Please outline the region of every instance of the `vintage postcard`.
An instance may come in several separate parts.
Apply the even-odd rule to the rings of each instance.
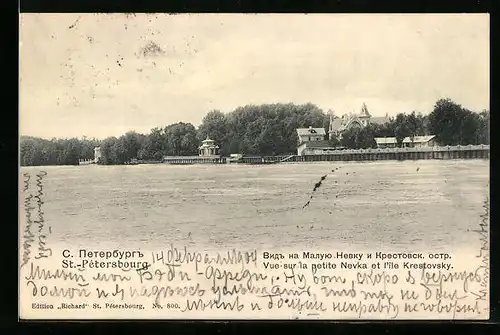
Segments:
[[[480,320],[489,319],[489,159],[490,155],[489,16],[485,14],[396,15],[258,14],[20,14],[19,318],[24,319],[135,319]]]

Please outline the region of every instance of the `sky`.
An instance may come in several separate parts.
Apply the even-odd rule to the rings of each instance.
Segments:
[[[364,101],[373,117],[415,111],[427,114],[439,98],[448,98],[474,111],[489,109],[489,16],[485,14],[409,14],[405,15],[345,14],[189,14],[182,15],[148,14],[20,14],[20,134],[47,138],[92,137],[103,139],[109,136],[119,136],[130,130],[147,133],[154,127],[187,121],[198,126],[207,112],[216,109],[226,113],[248,104],[281,103],[314,103],[325,112],[332,110],[339,116],[345,113],[358,112]]]

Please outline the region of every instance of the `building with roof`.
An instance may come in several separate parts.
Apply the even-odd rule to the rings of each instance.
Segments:
[[[405,137],[402,142],[402,147],[432,147],[436,145],[435,139],[435,135],[427,135],[423,136]],[[378,148],[393,148],[397,147],[397,139],[394,137],[385,137],[381,138],[375,138],[376,143]]]
[[[314,128],[310,125],[309,128],[297,128],[298,141],[298,145],[297,150],[298,155],[302,155],[307,148],[318,146],[329,146],[329,141],[325,140],[326,132],[324,128]]]
[[[306,155],[314,155],[330,153],[333,151],[338,150],[340,148],[332,147],[331,143],[327,140],[324,140],[320,141],[316,141],[304,142],[300,144],[297,148],[297,153],[299,156]]]
[[[334,113],[330,110],[330,123],[328,133],[328,139],[332,140],[336,139],[340,140],[344,131],[355,128],[363,128],[371,124],[384,124],[390,121],[387,113],[385,117],[373,117],[369,112],[365,103],[363,103],[359,114],[345,114],[340,118],[334,115]],[[301,128],[297,129],[298,140],[297,155],[320,154],[333,151],[340,148],[332,147],[330,142],[326,138],[326,131],[322,128],[312,128],[311,126],[308,128]],[[381,147],[395,147],[396,143],[384,143],[381,141]]]
[[[385,137],[379,138],[381,137],[376,137],[375,139],[377,146],[377,148],[393,148],[397,147],[397,139],[394,137]]]
[[[298,143],[299,145],[304,142],[317,141],[321,141],[325,140],[326,132],[324,128],[314,128],[310,125],[309,128],[298,128],[297,131],[298,139]]]
[[[206,139],[202,141],[202,145],[198,148],[199,150],[199,156],[204,157],[213,157],[218,155],[218,151],[219,147],[215,145],[214,140],[211,140],[207,135]]]
[[[349,129],[358,128],[363,128],[371,124],[384,124],[389,122],[389,118],[387,114],[383,117],[373,117],[369,112],[365,103],[363,103],[360,113],[358,114],[351,113],[342,115],[340,118],[334,115],[334,113],[330,111],[330,115],[329,138],[332,139],[337,138],[337,139],[341,138],[343,132]]]
[[[428,135],[424,136],[405,137],[402,142],[403,147],[432,147],[436,145],[435,136],[436,135]]]

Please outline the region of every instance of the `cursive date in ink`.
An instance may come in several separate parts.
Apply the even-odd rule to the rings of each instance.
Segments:
[[[481,245],[479,253],[476,257],[481,259],[480,265],[476,268],[475,273],[481,273],[481,280],[480,285],[482,288],[477,292],[471,292],[475,297],[476,295],[476,300],[485,300],[488,294],[489,278],[489,221],[489,199],[487,198],[484,203],[483,207],[485,211],[481,216],[481,221],[479,224],[479,229],[472,231],[480,235],[480,239]]]
[[[43,208],[44,201],[43,200],[44,193],[43,190],[43,179],[48,173],[44,171],[40,171],[36,176],[36,182],[37,192],[34,198],[36,202],[38,215],[37,220],[33,222],[38,225],[38,255],[35,256],[35,259],[46,258],[52,256],[52,249],[46,246],[47,235],[44,231],[45,226],[45,222]],[[48,232],[51,233],[51,229],[52,228],[48,227]]]
[[[31,228],[33,224],[32,217],[32,212],[35,208],[32,204],[33,195],[29,194],[30,195],[25,195],[24,202],[24,210],[25,214],[26,224],[23,235],[24,242],[23,243],[23,254],[22,259],[21,268],[25,265],[30,261],[31,248],[32,244],[35,240],[35,236],[32,231]],[[28,173],[23,173],[23,193],[25,194],[29,190],[31,175]]]

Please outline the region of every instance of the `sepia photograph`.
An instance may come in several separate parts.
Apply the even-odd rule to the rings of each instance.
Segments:
[[[133,14],[48,14],[24,13],[20,15],[19,206],[19,315],[21,319],[298,319],[348,320],[489,319],[490,28],[488,14]]]

